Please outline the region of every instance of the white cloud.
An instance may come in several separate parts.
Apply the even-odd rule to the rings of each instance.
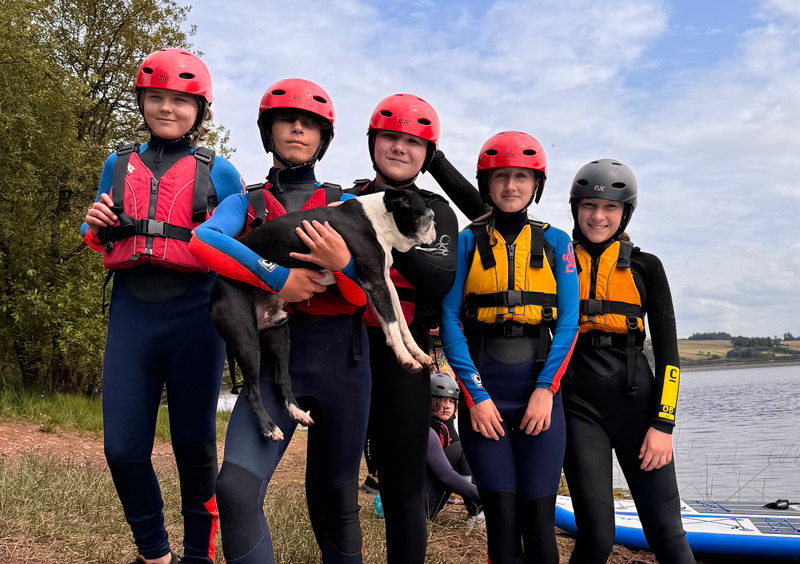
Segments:
[[[259,99],[268,85],[281,78],[299,76],[318,82],[330,93],[337,111],[336,138],[318,171],[320,178],[343,183],[372,174],[364,135],[371,110],[382,97],[397,92],[412,92],[430,101],[442,120],[442,149],[468,178],[473,177],[478,148],[495,131],[524,129],[542,141],[548,157],[549,177],[542,204],[532,212],[569,232],[568,189],[574,172],[591,158],[615,157],[631,165],[640,182],[640,204],[630,228],[634,241],[661,257],[670,277],[681,334],[717,330],[748,335],[800,333],[797,304],[792,287],[800,274],[797,221],[800,171],[799,105],[795,87],[800,81],[800,54],[796,48],[800,25],[800,8],[788,0],[765,0],[751,22],[743,22],[736,46],[712,64],[700,59],[674,75],[659,75],[673,53],[657,50],[659,38],[676,31],[669,26],[673,6],[662,1],[591,0],[439,3],[413,1],[406,10],[353,0],[258,4],[236,0],[219,7],[195,5],[190,20],[199,27],[195,41],[214,75],[217,119],[231,130],[235,162],[250,183],[264,177],[268,167],[255,124]],[[423,177],[420,185],[434,189],[432,179]],[[650,80],[629,80],[630,75],[649,76]]]

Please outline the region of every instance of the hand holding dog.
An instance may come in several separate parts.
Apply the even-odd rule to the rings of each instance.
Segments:
[[[289,276],[278,294],[280,298],[288,302],[296,302],[310,299],[315,293],[324,291],[327,287],[318,283],[326,277],[318,271],[300,268],[291,268],[289,271]]]
[[[111,210],[113,206],[113,201],[109,194],[104,193],[100,195],[99,201],[93,203],[89,209],[85,217],[85,221],[90,231],[96,236],[103,228],[112,226],[116,223],[118,218]]]
[[[548,430],[550,426],[553,401],[553,392],[548,388],[536,388],[530,398],[524,415],[520,424],[520,429],[527,434],[535,436],[544,431]]]
[[[470,407],[469,412],[473,430],[482,434],[484,437],[498,441],[499,439],[498,435],[504,436],[504,431],[501,424],[503,420],[498,411],[495,405],[491,399],[487,399]]]
[[[323,224],[316,220],[311,222],[304,220],[301,227],[297,227],[295,231],[300,239],[309,249],[310,253],[301,253],[293,252],[289,254],[293,258],[314,263],[332,272],[338,272],[344,269],[350,261],[351,255],[343,238],[327,221]]]

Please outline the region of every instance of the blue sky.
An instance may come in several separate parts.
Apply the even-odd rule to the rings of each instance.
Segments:
[[[230,129],[234,163],[250,183],[262,180],[268,168],[255,123],[260,97],[270,84],[284,77],[303,77],[317,82],[329,92],[336,108],[336,138],[317,170],[320,179],[344,184],[372,174],[364,135],[371,111],[382,97],[402,91],[425,97],[437,110],[442,121],[441,149],[468,178],[473,176],[479,147],[493,133],[511,129],[524,130],[541,140],[547,154],[549,175],[542,201],[530,214],[569,232],[572,225],[567,203],[570,181],[579,167],[593,158],[612,157],[627,163],[639,177],[639,206],[628,229],[635,243],[661,257],[671,281],[680,337],[707,330],[754,336],[800,335],[800,188],[800,136],[800,3],[790,0],[669,1],[661,0],[411,1],[399,4],[360,0],[308,0],[301,3],[231,1],[195,3],[187,23],[197,25],[193,48],[201,50],[214,78],[216,121]],[[436,191],[433,180],[422,176],[419,185]]]

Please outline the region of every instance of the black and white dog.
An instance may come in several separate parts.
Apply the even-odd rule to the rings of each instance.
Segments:
[[[240,242],[267,260],[283,266],[319,269],[317,265],[289,258],[289,252],[307,253],[309,249],[296,235],[295,230],[303,220],[327,222],[342,236],[353,258],[356,272],[387,338],[387,344],[395,353],[399,363],[413,373],[430,363],[429,355],[417,346],[406,324],[396,290],[389,276],[393,248],[403,253],[418,245],[429,245],[436,239],[433,213],[421,195],[413,191],[388,188],[383,192],[348,200],[337,206],[313,208],[280,216],[264,223],[241,238]],[[304,426],[314,422],[298,405],[292,390],[288,368],[290,337],[284,300],[273,294],[245,283],[219,276],[211,289],[211,313],[217,329],[242,369],[245,397],[256,415],[263,435],[275,441],[283,440],[283,434],[263,407],[259,379],[261,352],[271,354],[276,360],[275,379],[291,417]]]

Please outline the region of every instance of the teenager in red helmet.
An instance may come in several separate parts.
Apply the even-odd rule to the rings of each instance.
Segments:
[[[100,179],[97,201],[90,207],[81,230],[87,246],[102,254],[106,268],[115,273],[103,370],[103,412],[105,456],[139,553],[136,562],[164,564],[177,561],[164,528],[161,493],[151,462],[157,411],[164,385],[168,393],[171,440],[179,471],[184,522],[183,563],[213,563],[217,516],[214,488],[217,472],[215,415],[225,348],[209,316],[209,290],[216,276],[187,249],[192,230],[202,222],[218,202],[243,191],[244,184],[235,168],[225,159],[197,145],[207,132],[202,122],[210,117],[209,107],[213,99],[210,73],[198,57],[183,49],[162,49],[145,57],[135,80],[137,101],[144,120],[141,130],[151,133],[147,144],[122,146],[106,160]]]
[[[578,285],[571,242],[566,233],[528,217],[527,208],[541,198],[546,177],[546,159],[541,144],[527,133],[513,131],[496,134],[483,145],[478,160],[478,192],[492,209],[487,218],[461,231],[458,241],[458,268],[453,288],[443,300],[440,336],[450,366],[454,370],[462,391],[459,402],[461,442],[480,494],[486,521],[489,560],[494,564],[520,564],[524,562],[558,563],[558,553],[554,532],[554,510],[565,446],[565,423],[559,386],[577,337]]]
[[[424,491],[430,410],[430,385],[427,371],[411,375],[398,364],[372,312],[368,310],[365,321],[368,326],[372,380],[370,435],[367,450],[372,472],[376,466],[385,518],[388,563],[420,564],[424,561],[427,536]],[[458,227],[455,214],[445,199],[431,192],[419,189],[414,183],[419,173],[426,170],[434,155],[439,137],[439,119],[432,107],[419,97],[408,94],[396,94],[381,100],[371,115],[368,131],[368,145],[377,180],[391,186],[421,192],[435,213],[436,239],[428,250],[414,249],[406,253],[393,252],[394,263],[391,274],[412,334],[423,350],[431,350],[429,330],[438,324],[440,300],[451,286],[455,272],[455,247]],[[374,193],[380,189],[374,180],[357,181],[351,192],[361,195]]]
[[[316,250],[311,260],[338,276],[337,285],[321,286],[319,272],[300,268],[284,268],[263,259],[236,240],[237,235],[284,213],[330,204],[354,196],[342,194],[340,186],[316,182],[313,166],[324,154],[333,136],[334,112],[329,95],[315,83],[300,79],[285,79],[267,88],[259,106],[258,123],[265,150],[272,155],[273,164],[265,183],[249,186],[248,193],[224,202],[209,221],[196,231],[191,247],[197,256],[219,273],[278,294],[290,303],[291,354],[289,364],[293,390],[301,408],[309,412],[315,423],[308,428],[306,495],[310,519],[324,564],[360,564],[362,539],[358,517],[357,482],[369,408],[370,382],[366,331],[362,325],[364,294],[346,277],[354,272],[353,261],[342,238],[328,226],[316,223],[305,226],[308,236],[314,237]],[[242,564],[274,562],[273,546],[263,509],[267,487],[296,427],[274,386],[274,358],[262,355],[261,386],[263,404],[287,438],[275,443],[264,438],[244,395],[238,398],[228,425],[224,458],[217,483],[223,548],[227,561]]]

